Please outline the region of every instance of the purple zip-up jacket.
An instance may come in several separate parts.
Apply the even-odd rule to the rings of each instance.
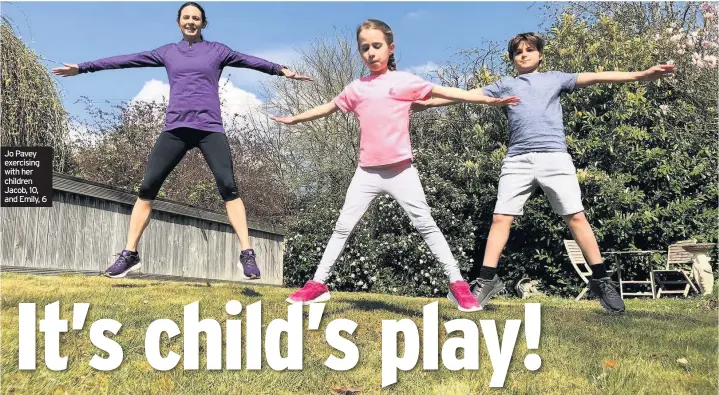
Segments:
[[[166,67],[170,86],[170,95],[163,132],[184,127],[213,132],[224,132],[221,115],[219,95],[219,81],[223,68],[227,66],[249,68],[273,75],[281,75],[282,66],[262,59],[234,51],[224,44],[208,41],[200,41],[190,46],[187,41],[183,40],[178,43],[169,44],[153,50],[134,54],[111,57],[79,64],[79,73],[83,73],[114,69],[144,67]]]

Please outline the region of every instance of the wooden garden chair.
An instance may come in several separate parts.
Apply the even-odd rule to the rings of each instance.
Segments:
[[[687,297],[691,288],[696,292],[699,293],[698,289],[691,280],[691,275],[693,260],[693,254],[683,249],[683,245],[692,244],[696,244],[696,240],[685,240],[673,244],[668,247],[666,268],[653,271],[655,280],[657,287],[657,298],[667,294],[680,294]],[[684,268],[688,266],[692,267],[689,272]]]
[[[564,245],[570,261],[573,267],[585,284],[585,288],[581,292],[575,299],[575,301],[579,301],[589,290],[589,282],[591,278],[592,272],[580,248],[574,240],[564,240]],[[607,272],[610,277],[613,275],[614,271],[608,271]]]

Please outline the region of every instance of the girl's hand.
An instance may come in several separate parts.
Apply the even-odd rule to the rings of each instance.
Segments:
[[[501,107],[508,106],[514,106],[520,102],[520,98],[516,96],[509,96],[511,97],[493,98],[489,98],[486,104],[490,106]]]
[[[65,67],[61,67],[52,69],[53,74],[64,77],[74,76],[79,74],[79,68],[77,64],[64,64]]]
[[[294,117],[278,117],[272,116],[269,118],[279,123],[285,124],[288,125],[294,125],[297,123]]]
[[[298,74],[295,72],[291,70],[284,68],[282,68],[281,73],[287,78],[288,78],[301,81],[312,81],[311,77]]]

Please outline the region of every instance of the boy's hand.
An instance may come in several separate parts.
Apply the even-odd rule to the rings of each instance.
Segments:
[[[647,81],[653,81],[671,74],[676,72],[677,68],[673,65],[660,65],[654,66],[648,69],[641,74],[640,80]]]
[[[277,117],[273,116],[269,118],[279,123],[285,124],[288,125],[294,125],[297,123],[294,117]]]
[[[489,98],[485,104],[490,106],[499,107],[510,106],[514,106],[520,102],[520,98],[516,96],[509,96],[511,97],[493,98]]]

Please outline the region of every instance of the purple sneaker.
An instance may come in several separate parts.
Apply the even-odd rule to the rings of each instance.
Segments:
[[[120,278],[125,277],[128,272],[140,269],[140,260],[138,252],[132,252],[128,250],[123,250],[117,259],[103,274],[108,277],[113,278]]]
[[[255,253],[253,249],[247,249],[249,250],[242,251],[237,266],[243,269],[243,277],[246,279],[259,279],[261,275],[256,263],[255,258]]]

